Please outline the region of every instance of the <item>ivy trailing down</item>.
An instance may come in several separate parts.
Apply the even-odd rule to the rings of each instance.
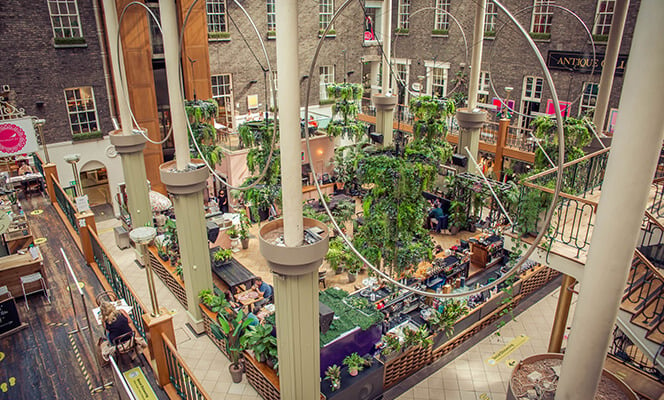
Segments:
[[[327,84],[327,92],[330,97],[334,99],[335,103],[333,107],[333,120],[328,124],[327,131],[328,135],[333,137],[344,136],[350,139],[359,139],[366,131],[366,125],[356,120],[360,109],[358,105],[362,97],[363,89],[360,84],[344,83],[334,84]]]
[[[193,135],[200,149],[201,153],[198,152],[192,142],[191,135],[189,138],[192,158],[202,158],[214,168],[221,160],[223,156],[222,149],[218,144],[218,137],[217,132],[212,123],[217,115],[218,109],[218,103],[213,99],[203,100],[186,101],[185,108],[190,124]]]

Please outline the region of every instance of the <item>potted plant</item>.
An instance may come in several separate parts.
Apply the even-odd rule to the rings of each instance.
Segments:
[[[247,215],[245,210],[239,210],[240,217],[240,221],[237,229],[239,238],[241,242],[242,249],[247,249],[249,244],[249,226],[251,223]]]
[[[343,264],[346,250],[343,241],[338,237],[329,241],[329,248],[327,253],[325,259],[329,264],[330,267],[334,270],[335,274],[340,274],[345,269]]]
[[[215,252],[213,256],[213,260],[215,265],[215,267],[220,267],[230,262],[233,253],[231,249],[220,249]]]
[[[458,319],[469,312],[466,302],[458,299],[451,299],[444,303],[442,312],[435,310],[434,311],[428,320],[429,325],[434,332],[444,332],[446,337],[451,337],[454,332],[454,326]],[[435,338],[441,340],[443,336],[441,335]]]
[[[407,349],[414,346],[427,347],[433,343],[428,330],[425,326],[421,326],[418,330],[407,328],[403,330],[404,337],[402,347],[403,349]]]
[[[344,263],[345,263],[348,276],[349,283],[355,282],[357,275],[360,271],[363,264],[358,260],[350,250],[344,252]]]
[[[450,204],[450,232],[455,235],[463,228],[467,226],[467,216],[465,212],[465,208],[463,203],[454,199]]]
[[[381,341],[383,342],[384,346],[381,351],[381,353],[386,359],[396,355],[402,350],[402,346],[401,342],[397,336],[393,334],[382,335]]]
[[[325,379],[330,380],[330,386],[332,391],[335,391],[339,389],[341,384],[340,374],[341,374],[341,367],[335,364],[328,367],[325,373]]]
[[[259,324],[254,326],[250,326],[243,338],[245,342],[245,347],[253,351],[255,358],[261,362],[266,362],[276,350],[277,346],[276,338],[272,334],[273,326],[267,323],[263,325]]]
[[[353,353],[343,359],[343,364],[347,366],[351,376],[355,376],[367,366],[370,365],[370,361],[360,356],[357,352],[353,352]]]
[[[199,297],[204,305],[209,308],[213,312],[218,313],[224,311],[230,307],[230,303],[226,299],[225,297],[215,295],[210,289],[206,289],[199,292]]]
[[[239,361],[242,353],[245,349],[242,337],[246,332],[247,328],[252,321],[250,318],[245,319],[243,311],[239,311],[234,317],[231,313],[221,312],[218,314],[218,318],[219,325],[213,324],[211,327],[212,331],[216,338],[225,342],[225,348],[231,362],[229,369],[233,383],[240,383],[242,379],[242,369]]]

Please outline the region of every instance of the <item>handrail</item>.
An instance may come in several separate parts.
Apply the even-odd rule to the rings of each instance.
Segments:
[[[640,261],[655,275],[664,282],[664,275],[659,270],[659,268],[655,267],[650,260],[649,260],[637,249],[635,249],[634,253],[636,258],[639,258]]]
[[[211,400],[211,398],[177,351],[166,334],[162,332],[161,336],[164,346],[164,351],[168,368],[169,378],[180,397],[186,400]]]
[[[610,147],[598,151],[597,152],[591,153],[577,159],[567,162],[563,164],[563,169],[575,164],[582,162],[606,153],[610,151]],[[539,178],[553,173],[557,173],[559,167],[554,167],[556,168],[551,168],[534,175],[528,177],[523,180],[525,181],[532,181]]]
[[[598,204],[597,202],[573,195],[562,192],[560,192],[559,196],[566,199],[578,201],[589,205],[593,207],[596,211]],[[538,185],[530,182],[523,181],[520,183],[524,186],[539,190],[545,192],[553,194],[554,193],[554,189]]]
[[[67,217],[68,220],[73,229],[79,234],[79,229],[78,222],[76,216],[76,209],[73,203],[60,184],[57,179],[52,179],[54,189],[56,198],[58,203],[60,207]]]
[[[651,223],[657,227],[662,231],[664,232],[664,225],[662,225],[647,209],[645,212],[645,215],[650,222]]]
[[[105,247],[94,231],[89,230],[91,244],[93,249],[94,258],[97,265],[111,287],[118,297],[125,299],[128,305],[132,307],[133,311],[130,315],[135,327],[144,339],[146,336],[145,327],[143,321],[142,316],[148,308],[144,304],[132,288],[123,273],[109,254]]]

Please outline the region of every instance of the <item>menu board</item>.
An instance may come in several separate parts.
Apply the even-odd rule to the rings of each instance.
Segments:
[[[0,302],[0,335],[19,327],[22,325],[19,316],[14,298],[9,298]]]

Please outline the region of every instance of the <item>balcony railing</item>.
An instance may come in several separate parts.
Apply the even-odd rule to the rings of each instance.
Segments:
[[[211,398],[205,391],[200,383],[189,369],[184,361],[166,335],[162,333],[163,346],[167,364],[170,381],[180,397],[186,400],[210,400]]]
[[[145,328],[141,317],[145,312],[145,306],[141,301],[134,291],[129,285],[127,280],[119,268],[110,256],[102,243],[94,231],[90,230],[89,234],[95,261],[98,267],[117,296],[124,299],[133,310],[130,316],[136,328],[143,337],[146,338]]]
[[[78,221],[76,217],[76,209],[68,196],[57,180],[53,180],[53,185],[56,198],[59,206],[66,216],[70,224],[75,231],[79,233]]]

